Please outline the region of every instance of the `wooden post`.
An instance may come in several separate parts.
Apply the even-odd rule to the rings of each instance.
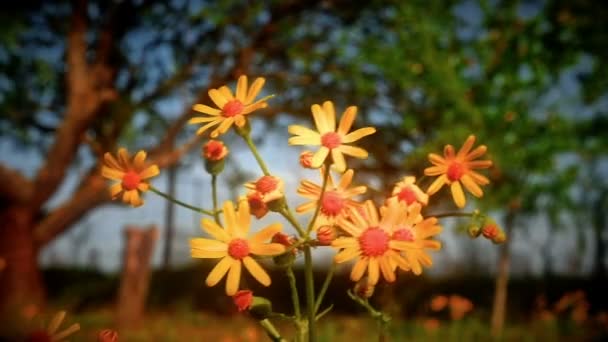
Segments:
[[[131,226],[125,227],[125,245],[123,257],[123,268],[118,297],[118,305],[117,312],[118,326],[122,328],[134,328],[138,327],[142,320],[149,286],[150,268],[151,259],[153,254],[155,243],[158,238],[158,229],[153,226],[147,229]]]

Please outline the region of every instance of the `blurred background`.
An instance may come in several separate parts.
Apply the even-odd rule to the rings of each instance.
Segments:
[[[428,152],[439,153],[448,142],[458,148],[470,133],[487,146],[494,165],[488,173],[491,182],[480,202],[469,196],[466,211],[478,208],[493,216],[510,237],[499,247],[484,239],[471,240],[466,233],[467,220],[443,220],[442,250],[433,254],[434,266],[418,277],[402,274],[395,286],[379,286],[371,302],[394,316],[390,334],[396,339],[485,339],[501,335],[509,339],[606,339],[608,321],[607,276],[608,162],[608,8],[600,1],[583,0],[567,1],[319,1],[25,1],[0,5],[0,307],[3,313],[2,336],[17,336],[44,326],[54,311],[68,310],[68,321],[79,322],[83,328],[71,340],[91,341],[101,328],[119,329],[124,340],[159,341],[207,340],[254,341],[266,338],[254,322],[238,314],[221,286],[209,289],[203,283],[211,265],[190,259],[188,239],[200,235],[200,215],[172,205],[150,192],[143,207],[134,209],[110,200],[106,182],[99,173],[102,154],[125,146],[132,152],[143,148],[162,169],[153,185],[192,205],[211,208],[210,176],[205,172],[200,152],[203,140],[192,140],[197,127],[186,125],[195,103],[211,104],[206,91],[227,84],[234,89],[238,75],[267,78],[262,95],[276,94],[268,108],[251,115],[252,135],[272,173],[285,179],[288,202],[293,208],[304,201],[294,193],[302,178],[318,181],[318,174],[298,165],[299,147],[287,146],[287,125],[297,123],[311,127],[310,105],[332,99],[339,113],[351,104],[359,107],[356,127],[375,126],[378,133],[361,141],[371,156],[366,161],[349,160],[357,184],[369,184],[369,195],[380,202],[404,174],[422,175]],[[120,291],[127,227],[158,230],[150,235],[151,271],[143,273],[145,312],[134,324],[120,325]],[[328,301],[335,307],[320,331],[326,341],[375,336],[374,323],[346,297],[349,268],[343,267],[329,290]],[[246,194],[242,184],[262,176],[245,144],[232,132],[221,137],[231,150],[225,170],[220,176],[220,202]],[[277,310],[291,311],[284,273],[270,265],[274,285],[265,290],[246,278],[243,284],[272,299]],[[426,211],[430,214],[456,209],[445,190]],[[319,249],[315,255],[319,285],[333,253]],[[269,215],[254,226],[282,221],[278,215]]]

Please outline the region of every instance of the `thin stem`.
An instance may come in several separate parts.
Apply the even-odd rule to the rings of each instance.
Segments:
[[[293,215],[287,206],[285,206],[280,212],[281,215],[286,219],[287,219],[290,224],[295,228],[298,233],[300,237],[304,237],[305,235],[303,228],[301,226],[294,217]]]
[[[212,195],[213,211],[213,215],[215,220],[217,224],[221,226],[221,221],[219,215],[218,208],[217,187],[217,177],[214,173],[212,176]]]
[[[476,215],[476,213],[456,212],[444,212],[446,213],[433,214],[429,214],[429,217],[443,218],[444,217],[471,217],[475,215]]]
[[[309,342],[316,342],[316,330],[315,307],[315,303],[314,274],[312,265],[313,265],[311,248],[309,245],[305,245],[304,249],[305,261],[305,281],[306,297],[307,307],[308,329],[308,338]]]
[[[301,317],[299,298],[297,288],[295,275],[291,266],[289,266],[286,271],[290,287],[291,293],[291,298],[295,317],[298,321]]]
[[[264,161],[263,160],[251,138],[250,134],[246,133],[248,134],[241,134],[241,135],[250,149],[262,171],[266,176],[270,175],[270,173]]]
[[[319,196],[319,201],[317,205],[313,216],[307,228],[306,235],[308,236],[313,228],[316,220],[320,211],[321,206],[321,202],[325,193],[325,192],[330,175],[330,169],[331,163],[326,161],[325,165],[322,185],[321,190],[321,192]]]
[[[391,320],[391,317],[387,314],[381,311],[377,310],[370,304],[368,300],[357,296],[350,290],[348,290],[347,293],[350,298],[357,303],[365,308],[369,313],[371,317],[375,319],[379,327],[379,341],[385,341],[387,337],[386,335],[386,331]]]
[[[316,299],[314,312],[317,313],[323,300],[325,294],[331,282],[336,269],[336,263],[332,262],[332,263],[326,275],[324,282],[320,291]]]
[[[267,319],[264,319],[259,321],[260,324],[264,329],[272,341],[278,341],[276,342],[286,341],[280,334],[278,331],[271,322]]]
[[[190,205],[184,202],[178,200],[160,191],[152,186],[150,186],[150,191],[151,191],[160,196],[176,204],[186,208],[206,215],[212,216],[215,214],[211,211],[207,210]]]

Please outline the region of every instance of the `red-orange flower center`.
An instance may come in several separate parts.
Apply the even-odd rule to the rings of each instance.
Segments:
[[[225,146],[222,142],[215,140],[211,140],[206,144],[204,146],[204,157],[209,160],[213,161],[217,161],[221,160],[225,156],[224,152],[225,148]]]
[[[497,226],[492,224],[487,224],[489,225],[484,226],[482,230],[482,232],[483,236],[489,239],[491,239],[495,238],[498,234],[498,230]]]
[[[235,259],[240,260],[248,256],[249,254],[249,248],[248,243],[246,240],[242,239],[234,239],[229,243],[228,248],[228,253],[231,257]]]
[[[395,231],[392,236],[394,240],[402,241],[406,241],[411,242],[415,240],[414,235],[411,229],[407,228],[402,228]]]
[[[239,290],[233,297],[233,299],[234,303],[240,313],[241,312],[247,310],[251,307],[253,300],[253,295],[252,291],[248,290]]]
[[[321,138],[321,144],[326,147],[330,149],[336,148],[337,147],[341,145],[342,140],[339,134],[335,132],[329,132],[324,134]]]
[[[370,257],[379,256],[383,255],[389,248],[389,242],[390,238],[388,234],[383,230],[377,227],[368,227],[359,238],[360,247],[363,255]]]
[[[323,195],[321,201],[321,207],[320,209],[322,213],[328,216],[336,216],[341,213],[345,205],[345,201],[343,197],[336,191],[326,191]]]
[[[450,181],[458,181],[465,174],[466,170],[465,166],[462,163],[454,161],[449,166],[447,172],[447,176]]]
[[[223,106],[222,110],[223,116],[228,117],[232,117],[241,114],[245,106],[238,100],[235,99],[228,102]]]
[[[415,193],[412,189],[408,188],[403,188],[398,194],[397,196],[400,201],[404,201],[407,205],[409,205],[417,201],[417,198]]]
[[[140,183],[141,182],[141,178],[137,172],[133,171],[127,171],[123,177],[122,182],[122,187],[126,190],[135,190]]]
[[[278,181],[275,177],[271,176],[263,176],[256,182],[255,187],[256,185],[256,190],[263,194],[264,194],[268,193],[277,189]]]

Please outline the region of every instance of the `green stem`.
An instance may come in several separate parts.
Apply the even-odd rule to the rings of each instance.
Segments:
[[[294,313],[296,320],[299,320],[301,317],[300,307],[299,302],[299,298],[296,284],[296,280],[295,275],[291,266],[289,266],[286,271],[290,287],[291,292],[291,296]]]
[[[390,322],[391,318],[389,315],[381,311],[377,310],[371,305],[367,299],[364,299],[356,295],[350,290],[348,290],[347,293],[350,298],[357,303],[366,309],[369,313],[371,317],[375,319],[379,327],[379,341],[385,341],[387,337],[386,336],[386,331]]]
[[[295,228],[301,238],[305,236],[304,230],[297,221],[287,206],[285,206],[280,212],[281,215],[286,219],[287,219],[290,224]]]
[[[270,175],[270,173],[268,169],[251,138],[250,134],[243,132],[242,133],[238,135],[241,135],[250,149],[262,171],[266,176]]]
[[[471,217],[475,215],[476,215],[476,213],[456,212],[447,212],[443,213],[435,214],[430,214],[427,216],[432,217],[440,218],[449,217]]]
[[[217,224],[221,226],[221,221],[219,215],[218,208],[217,187],[217,177],[214,173],[212,176],[212,194],[213,212],[213,216]]]
[[[281,342],[281,341],[285,341],[287,340],[283,339],[278,331],[271,322],[267,319],[264,319],[259,321],[260,324],[266,332],[273,342],[274,341]]]
[[[176,204],[189,209],[206,215],[213,216],[214,212],[193,206],[186,203],[178,200],[160,191],[152,186],[150,186],[150,191],[151,191],[160,196]]]
[[[315,300],[314,277],[312,255],[311,248],[309,245],[305,245],[304,249],[305,261],[305,282],[306,296],[307,308],[308,330],[308,338],[309,342],[316,342],[316,330],[315,307]]]
[[[321,205],[321,201],[325,193],[325,192],[328,182],[330,175],[330,170],[331,162],[326,161],[324,171],[323,179],[320,196],[319,197],[319,201],[317,205],[313,216],[307,228],[306,235],[307,236],[309,235],[314,226],[316,220],[320,211]]]
[[[332,262],[332,263],[326,275],[324,282],[320,291],[316,299],[314,312],[317,313],[323,300],[325,294],[331,282],[336,269],[336,263]]]

